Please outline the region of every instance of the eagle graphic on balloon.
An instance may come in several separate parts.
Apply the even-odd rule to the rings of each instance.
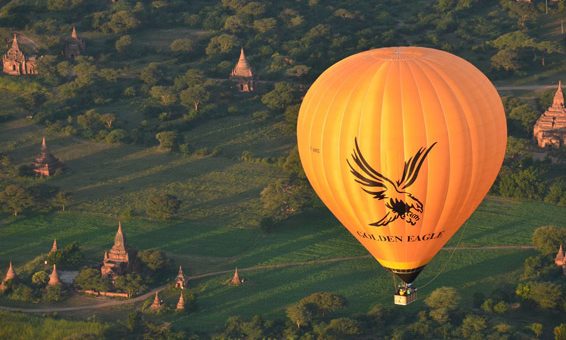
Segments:
[[[399,218],[414,226],[420,218],[424,208],[422,202],[410,193],[404,190],[414,183],[418,176],[421,167],[428,154],[437,143],[433,143],[429,148],[420,148],[415,155],[407,160],[404,165],[403,173],[400,179],[394,182],[376,170],[370,165],[362,154],[356,138],[355,139],[355,148],[352,155],[352,159],[357,167],[353,166],[351,162],[347,160],[349,166],[352,174],[356,177],[355,181],[363,186],[362,190],[372,195],[376,199],[381,200],[385,200],[385,206],[388,211],[381,219],[369,225],[378,227],[385,226]]]

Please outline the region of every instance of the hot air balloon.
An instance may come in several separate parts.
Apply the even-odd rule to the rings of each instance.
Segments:
[[[406,283],[401,293],[414,291],[411,285],[417,276],[476,209],[495,180],[503,161],[506,145],[506,122],[502,102],[495,88],[485,75],[466,60],[444,51],[418,47],[393,47],[367,51],[345,58],[324,71],[306,93],[300,109],[297,126],[298,149],[303,168],[311,185],[323,202],[336,217],[382,266],[394,273]]]

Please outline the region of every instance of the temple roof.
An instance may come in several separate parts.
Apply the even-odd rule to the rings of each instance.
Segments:
[[[117,233],[116,233],[113,247],[111,248],[111,252],[121,252],[125,253],[126,251],[126,242],[125,237],[122,230],[121,222],[119,222]]]
[[[17,36],[15,32],[13,35],[13,37],[11,49],[16,50],[20,50],[19,45],[17,40]]]
[[[60,281],[56,267],[55,263],[53,266],[52,274],[51,272],[48,284],[49,286],[53,286],[57,285],[61,283]]]
[[[77,40],[79,39],[78,36],[76,29],[75,25],[74,27],[73,25],[71,36],[71,38]]]
[[[245,55],[244,50],[242,47],[241,50],[240,56],[238,62],[234,68],[231,73],[231,77],[252,78],[253,76],[253,72],[249,64]]]
[[[161,308],[161,302],[159,298],[158,291],[156,291],[153,303],[152,304],[150,307],[152,310],[156,310]]]
[[[44,136],[42,139],[41,152],[36,158],[34,164],[36,167],[39,166],[46,165],[46,164],[53,167],[59,166],[59,160],[49,152],[46,144],[46,140]]]
[[[555,109],[564,109],[564,96],[562,90],[562,86],[561,81],[559,81],[557,89],[553,99],[553,102],[551,107]]]

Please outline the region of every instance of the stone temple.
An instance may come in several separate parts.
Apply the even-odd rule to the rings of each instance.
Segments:
[[[34,75],[38,73],[37,70],[36,58],[26,56],[19,46],[16,33],[14,34],[11,47],[10,48],[3,57],[3,72],[7,74],[16,76],[23,75]]]
[[[119,221],[118,230],[115,236],[114,243],[111,249],[104,254],[103,264],[101,268],[101,276],[109,276],[113,277],[117,275],[123,275],[131,268],[131,252],[128,250],[125,237],[123,233],[121,224]]]
[[[57,170],[63,169],[64,166],[63,163],[49,152],[46,143],[45,136],[42,140],[41,152],[35,159],[32,165],[33,171],[40,176],[44,177],[48,177],[54,175]]]
[[[238,62],[232,71],[230,75],[230,79],[237,80],[238,88],[240,92],[253,92],[255,88],[254,74],[250,65],[245,55],[243,47],[242,47]]]
[[[85,43],[83,39],[79,37],[75,26],[73,26],[72,32],[70,37],[66,39],[65,43],[65,47],[63,53],[66,59],[72,59],[79,56],[84,53],[86,48]]]
[[[562,90],[561,82],[559,82],[552,104],[538,119],[534,126],[533,135],[537,142],[539,147],[543,148],[548,146],[553,147],[560,147],[566,145],[566,109],[564,105],[564,96]]]

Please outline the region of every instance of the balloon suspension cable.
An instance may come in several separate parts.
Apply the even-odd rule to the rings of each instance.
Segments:
[[[456,245],[452,250],[447,261],[445,261],[440,270],[433,278],[423,285],[418,287],[419,291],[426,287],[434,281],[445,271],[453,256],[456,251],[459,247],[465,233],[466,228],[464,227],[460,228],[461,233],[460,237]]]
[[[394,290],[395,292],[397,289],[397,283],[395,275],[393,272],[390,272],[392,278]]]

